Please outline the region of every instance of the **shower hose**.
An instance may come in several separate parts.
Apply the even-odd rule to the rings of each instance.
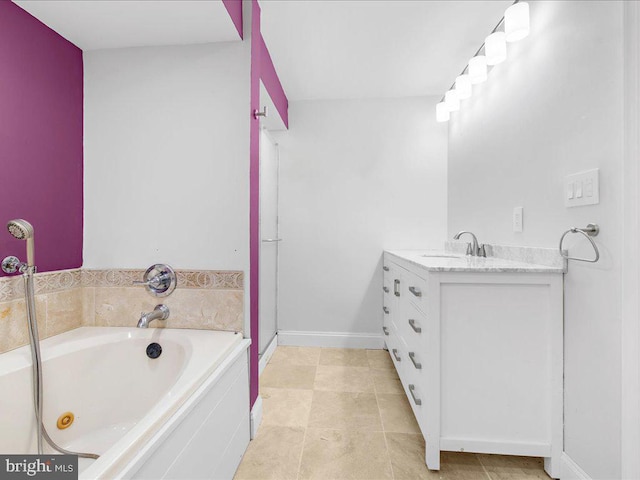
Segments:
[[[37,426],[37,442],[38,454],[43,455],[43,438],[54,449],[61,453],[85,458],[98,459],[99,455],[88,453],[76,452],[64,449],[55,443],[49,435],[43,423],[43,388],[42,369],[40,348],[34,297],[34,287],[33,276],[35,267],[26,267],[23,276],[25,292],[28,326],[32,359],[32,372],[34,403],[34,407]]]

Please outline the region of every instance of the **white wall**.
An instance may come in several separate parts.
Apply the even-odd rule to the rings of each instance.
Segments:
[[[531,36],[508,48],[509,59],[491,72],[487,83],[474,89],[474,97],[464,102],[460,112],[451,116],[449,148],[449,235],[460,229],[473,230],[482,242],[520,245],[556,247],[561,234],[571,226],[584,226],[591,221],[600,225],[601,233],[596,239],[603,258],[596,264],[570,262],[565,284],[565,451],[593,479],[611,479],[620,477],[621,304],[622,212],[623,66],[622,3],[610,1],[531,1]],[[600,168],[600,205],[572,208],[564,208],[564,176],[593,168]],[[524,233],[512,233],[512,208],[524,206]],[[588,254],[588,250],[575,249],[572,254]]]
[[[85,217],[84,266],[88,268],[145,268],[156,262],[168,263],[177,268],[248,270],[249,256],[249,62],[247,41],[200,45],[103,50],[84,52],[85,110]]]
[[[280,237],[279,331],[370,333],[380,335],[382,323],[382,249],[422,248],[442,245],[446,231],[446,126],[436,123],[433,114],[436,98],[406,98],[400,99],[313,101],[291,102],[289,111],[290,131],[278,135],[280,146]]]

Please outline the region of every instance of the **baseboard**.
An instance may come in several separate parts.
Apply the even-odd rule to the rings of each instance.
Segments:
[[[278,335],[276,334],[272,340],[269,345],[260,358],[259,363],[259,375],[261,375],[264,369],[269,362],[275,351],[278,344]]]
[[[263,410],[263,403],[262,398],[259,394],[251,410],[250,421],[250,429],[251,439],[253,440],[255,437],[262,420]]]
[[[313,332],[291,331],[284,331],[280,330],[278,333],[278,345],[312,347],[345,348],[376,349],[382,349],[384,345],[382,334],[364,333],[360,334],[344,332]]]
[[[585,473],[564,451],[561,458],[561,480],[593,480],[590,476]]]

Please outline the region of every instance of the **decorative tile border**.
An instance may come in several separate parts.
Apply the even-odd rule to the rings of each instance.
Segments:
[[[177,270],[178,284],[177,288],[204,289],[218,289],[243,290],[243,272],[239,271],[184,270]],[[109,270],[82,270],[82,286],[89,287],[128,287],[132,286],[134,281],[138,281],[142,280],[145,270],[119,270],[111,269]]]
[[[39,273],[35,274],[35,295],[50,293],[84,287],[125,287],[132,286],[134,280],[141,280],[145,270],[119,270],[115,269],[101,270],[72,269],[52,272]],[[243,290],[243,271],[182,270],[177,271],[178,279],[178,288],[196,289],[231,290]],[[23,279],[21,275],[0,277],[0,302],[22,299],[24,295]]]

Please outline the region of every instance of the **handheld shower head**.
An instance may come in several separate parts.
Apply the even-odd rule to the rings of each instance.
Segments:
[[[28,221],[21,219],[15,219],[8,222],[7,227],[9,233],[17,239],[27,241],[27,266],[31,267],[34,266],[34,228]]]

